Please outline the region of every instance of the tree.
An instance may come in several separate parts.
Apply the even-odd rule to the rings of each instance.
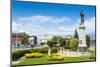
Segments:
[[[53,44],[56,44],[54,46],[58,46],[57,44],[58,44],[58,40],[59,38],[59,43],[60,45],[59,46],[63,46],[65,45],[66,39],[63,38],[59,36],[54,36],[51,40]]]
[[[43,46],[45,43],[41,42],[40,44]]]
[[[88,49],[90,46],[90,36],[88,35],[86,35],[86,42]]]
[[[65,38],[61,38],[60,36],[60,46],[65,46],[66,40]]]
[[[49,41],[48,39],[47,44],[50,48],[54,46],[55,46],[54,42],[50,40]]]
[[[79,39],[77,29],[75,29],[74,38],[75,38]]]
[[[67,38],[66,43],[64,47],[67,49],[70,49],[70,39],[68,39]]]
[[[66,42],[65,48],[73,50],[77,51],[76,50],[78,49],[78,45],[79,43],[78,39],[74,38],[70,38],[72,39],[67,39]]]
[[[22,35],[22,44],[27,44],[28,42],[29,35],[28,34],[24,32],[25,33],[21,33]]]
[[[70,49],[74,50],[75,52],[78,48],[78,46],[79,42],[78,39],[72,38],[70,41]]]
[[[65,39],[59,36],[54,36],[51,40],[47,41],[48,47],[49,45],[48,54],[50,54],[52,50],[51,49],[52,47],[60,47],[64,45],[65,45]],[[58,42],[60,45],[58,46]]]
[[[55,46],[54,41],[49,40],[48,39],[47,44],[49,47],[48,51],[48,55],[52,54],[51,53],[51,48]]]

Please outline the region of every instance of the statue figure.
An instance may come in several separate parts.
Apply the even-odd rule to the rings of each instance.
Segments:
[[[82,9],[80,13],[81,18],[81,22],[80,25],[84,25],[84,14]]]

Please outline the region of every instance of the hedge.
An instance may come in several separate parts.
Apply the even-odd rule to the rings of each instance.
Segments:
[[[37,52],[44,53],[48,53],[48,48],[46,46],[45,48],[41,48],[31,49],[28,51],[33,52]],[[53,53],[57,53],[57,47],[53,47],[52,49],[51,47],[51,52]]]
[[[94,49],[90,50],[89,49],[90,55],[90,59],[96,59],[96,50]]]
[[[48,48],[37,48],[35,49],[29,49],[30,52],[35,52],[44,53],[48,53]]]
[[[28,50],[19,50],[17,51],[12,53],[12,60],[15,61],[19,59],[24,56],[25,53],[30,53],[30,51]]]
[[[16,61],[22,57],[27,53],[32,53],[36,52],[43,53],[48,53],[48,48],[44,47],[46,48],[38,48],[25,50],[19,50],[12,53],[12,60],[15,61]],[[52,49],[51,47],[51,52],[54,53],[58,52],[57,51],[57,47],[53,47]]]

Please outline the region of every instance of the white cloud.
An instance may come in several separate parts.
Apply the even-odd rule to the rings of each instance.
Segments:
[[[13,22],[13,25],[12,26],[13,29],[12,28],[13,32],[20,32],[20,31],[25,31],[25,32],[37,32],[37,33],[40,33],[40,32],[50,32],[51,31],[51,29],[48,29],[46,28],[40,24],[48,24],[49,27],[49,24],[56,25],[60,23],[63,23],[63,22],[69,22],[70,20],[68,17],[65,17],[65,16],[64,17],[60,17],[58,18],[58,17],[54,17],[54,16],[42,16],[42,15],[35,15],[35,16],[31,16],[31,17],[22,17],[18,19],[18,20]],[[56,31],[55,29],[54,31]],[[53,31],[53,30],[52,30]]]
[[[95,17],[94,17],[92,18],[91,18],[85,21],[86,31],[87,34],[95,33]]]
[[[37,15],[34,16],[28,17],[22,17],[17,20],[22,21],[35,23],[58,23],[67,22],[65,21],[69,22],[70,20],[71,19],[65,16],[60,18],[61,17],[57,18],[59,17],[49,16]]]
[[[12,31],[15,32],[26,32],[30,34],[32,33],[36,35],[42,35],[46,33],[48,34],[59,35],[73,35],[76,28],[77,29],[78,29],[79,21],[78,23],[79,19],[77,20],[78,21],[70,25],[68,25],[74,21],[69,18],[64,16],[65,17],[57,17],[49,16],[35,15],[37,16],[26,17],[20,18],[16,21],[13,21],[12,24]],[[93,17],[94,18],[87,19],[85,22],[86,29],[86,33],[91,33],[95,31],[95,18]],[[45,27],[45,24],[47,24],[48,26]],[[52,24],[51,27],[49,25]],[[67,24],[62,24],[65,23]]]
[[[59,26],[59,29],[63,31],[65,31],[67,29],[63,26]]]

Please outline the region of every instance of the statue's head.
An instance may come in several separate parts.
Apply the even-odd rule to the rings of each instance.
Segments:
[[[84,14],[83,10],[81,10],[80,15],[80,16],[84,16]]]

